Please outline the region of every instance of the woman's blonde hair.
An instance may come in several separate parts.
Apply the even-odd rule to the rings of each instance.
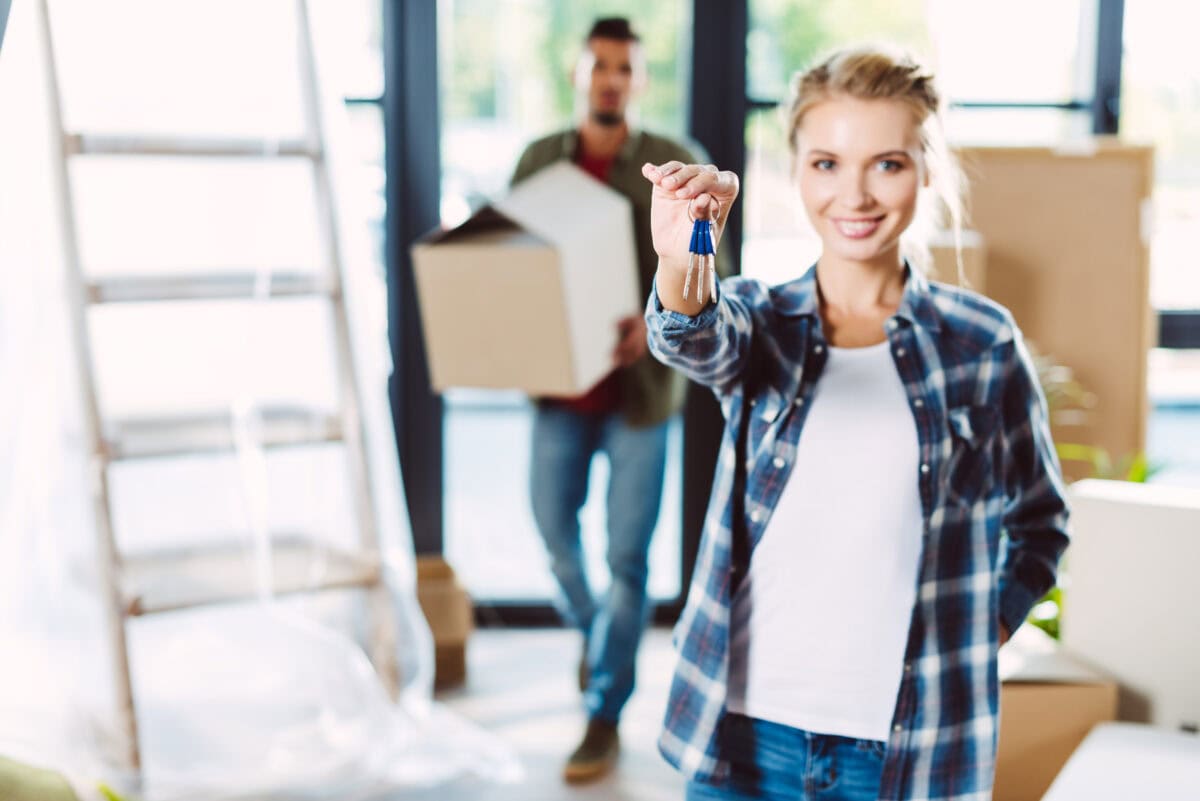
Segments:
[[[864,100],[878,99],[899,101],[909,107],[920,130],[923,159],[933,193],[921,192],[917,216],[902,239],[902,254],[917,267],[928,273],[932,263],[929,242],[937,225],[949,223],[953,233],[959,277],[962,282],[963,176],[946,142],[942,121],[943,99],[935,83],[933,73],[909,54],[886,45],[862,45],[835,51],[793,78],[792,97],[787,113],[788,141],[794,157],[798,150],[798,137],[804,116],[812,107],[832,97],[841,96]]]

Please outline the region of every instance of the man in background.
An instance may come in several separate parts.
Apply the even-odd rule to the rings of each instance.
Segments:
[[[681,407],[685,386],[682,378],[649,356],[641,308],[621,320],[614,335],[613,371],[582,397],[538,399],[533,428],[531,494],[534,517],[549,554],[551,568],[561,590],[560,611],[584,636],[578,677],[589,719],[584,738],[567,760],[563,778],[574,783],[599,778],[611,769],[619,752],[618,717],[634,688],[637,649],[650,609],[647,595],[648,553],[663,490],[668,420]],[[645,82],[646,66],[639,39],[626,18],[598,19],[588,33],[573,82],[582,116],[576,127],[553,133],[527,146],[512,178],[514,184],[552,163],[567,159],[632,201],[641,298],[648,298],[657,264],[650,236],[650,193],[640,171],[645,162],[698,161],[696,152],[668,139],[632,128],[627,117],[628,106]],[[580,536],[579,513],[586,499],[590,466],[597,451],[605,452],[611,465],[607,498],[607,563],[613,579],[604,598],[594,597],[585,572]]]

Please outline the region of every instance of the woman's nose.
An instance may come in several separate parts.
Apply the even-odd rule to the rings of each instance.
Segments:
[[[842,175],[842,180],[839,187],[839,199],[846,208],[857,209],[869,208],[873,203],[870,193],[866,184],[866,178],[864,174],[858,171],[846,170]]]

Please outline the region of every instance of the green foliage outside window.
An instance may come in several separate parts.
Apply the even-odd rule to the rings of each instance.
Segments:
[[[1045,395],[1052,422],[1071,423],[1082,422],[1097,399],[1075,379],[1070,368],[1056,364],[1048,357],[1037,353],[1036,349],[1030,345],[1040,384]],[[1115,461],[1105,448],[1078,443],[1060,442],[1055,445],[1060,461],[1086,464],[1089,468],[1088,477],[1144,483],[1162,466],[1150,463],[1144,454],[1132,454]],[[1063,592],[1062,586],[1055,586],[1034,605],[1027,620],[1054,638],[1059,639]]]

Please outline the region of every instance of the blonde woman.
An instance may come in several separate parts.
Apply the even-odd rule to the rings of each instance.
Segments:
[[[991,796],[998,723],[997,650],[1054,580],[1067,537],[1062,480],[1048,430],[1045,402],[1019,331],[1007,310],[970,291],[932,282],[922,274],[919,244],[906,239],[925,195],[941,193],[957,228],[956,172],[946,152],[933,76],[911,58],[878,47],[840,51],[797,77],[788,134],[802,206],[824,245],[818,263],[796,281],[773,287],[748,279],[726,279],[704,303],[683,294],[693,216],[712,217],[717,238],[740,187],[737,176],[708,165],[670,163],[642,167],[653,188],[652,227],[659,264],[646,315],[651,350],[656,357],[715,390],[728,420],[695,575],[677,631],[679,658],[659,748],[688,778],[688,799],[794,799],[983,801]]]

